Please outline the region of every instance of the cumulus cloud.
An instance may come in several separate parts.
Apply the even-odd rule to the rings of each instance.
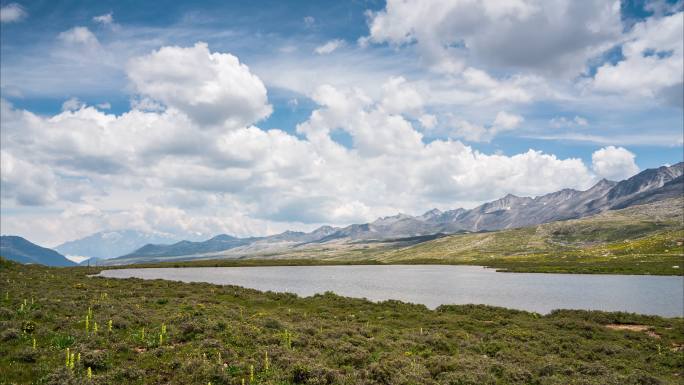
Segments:
[[[469,141],[480,142],[489,142],[499,133],[512,130],[520,126],[524,119],[522,116],[505,112],[501,110],[496,116],[492,124],[488,126],[477,125],[462,119],[457,119],[452,117],[452,124],[454,127],[453,136],[464,138]]]
[[[24,19],[28,14],[22,6],[16,3],[11,3],[0,7],[0,23],[7,23],[18,22]]]
[[[375,43],[387,43],[397,46],[416,44],[419,53],[427,65],[440,72],[457,73],[463,70],[469,62],[484,63],[487,67],[514,70],[536,70],[551,74],[562,74],[575,75],[582,72],[587,60],[611,45],[620,35],[622,29],[619,2],[600,0],[577,2],[530,0],[510,1],[487,0],[483,1],[463,0],[404,1],[398,0],[389,0],[384,10],[369,13],[369,35],[364,41]]]
[[[314,50],[315,54],[324,55],[329,54],[342,47],[346,44],[344,40],[339,39],[335,39],[327,42],[322,45],[316,47]]]
[[[356,149],[365,156],[377,156],[389,153],[396,154],[408,154],[422,147],[422,135],[413,129],[410,123],[401,116],[391,114],[360,90],[339,90],[327,84],[318,88],[312,97],[323,108],[315,110],[308,121],[297,126],[297,131],[305,134],[312,140],[328,140],[327,135],[335,129],[342,129],[351,135]]]
[[[592,167],[594,171],[598,176],[611,180],[621,180],[632,176],[639,172],[639,169],[635,162],[635,154],[622,147],[608,146],[595,151],[592,155]]]
[[[422,110],[424,103],[423,98],[417,90],[407,82],[404,77],[392,77],[382,85],[383,98],[381,103],[384,109],[390,113],[395,114],[403,113],[406,114],[419,114]]]
[[[236,57],[228,53],[210,52],[207,44],[199,42],[192,47],[167,46],[144,56],[132,59],[127,68],[127,73],[136,91],[142,95],[158,101],[169,107],[182,111],[198,124],[205,126],[223,126],[229,128],[236,128],[251,124],[269,116],[273,108],[268,104],[266,88],[260,79],[250,72],[249,68]]]
[[[341,90],[323,85],[314,96],[320,105],[298,129],[305,139],[280,131],[246,127],[210,134],[180,111],[146,112],[136,110],[120,115],[109,114],[88,106],[47,117],[12,108],[3,117],[3,142],[11,151],[11,156],[27,163],[26,167],[38,170],[38,164],[48,168],[52,173],[3,172],[3,177],[17,175],[41,188],[4,188],[14,182],[3,180],[4,198],[20,204],[46,204],[61,199],[60,190],[72,191],[74,178],[86,181],[90,189],[80,189],[79,201],[96,202],[112,194],[124,195],[131,190],[157,202],[170,191],[177,191],[176,198],[163,202],[182,211],[190,210],[200,216],[202,203],[211,211],[218,207],[229,207],[232,211],[220,219],[223,227],[233,216],[262,222],[257,231],[265,231],[265,223],[337,223],[361,222],[399,211],[418,212],[436,205],[454,207],[465,201],[493,199],[508,192],[525,195],[542,193],[565,187],[586,187],[593,177],[579,159],[559,159],[552,155],[534,151],[509,157],[481,153],[457,141],[436,140],[426,144],[410,122],[401,116],[388,113],[381,103],[355,90]],[[353,148],[345,148],[330,137],[334,130],[344,130],[353,138]],[[502,127],[513,127],[517,118],[502,112],[495,121]],[[40,200],[22,191],[53,192]],[[114,206],[125,212],[131,208],[129,203],[113,202]],[[185,231],[195,228],[211,228],[191,221]],[[195,198],[192,203],[177,197],[189,195]],[[51,180],[41,181],[40,175],[53,175]]]
[[[498,128],[499,131],[511,130],[518,127],[524,120],[523,116],[508,113],[501,110],[496,116],[494,122],[492,126]]]
[[[20,205],[31,206],[45,205],[55,201],[57,197],[55,186],[54,176],[48,167],[36,165],[15,157],[8,152],[2,151],[0,167],[1,171],[2,191],[2,198],[9,199],[15,199]]]
[[[374,98],[359,89],[320,85],[310,96],[318,105],[306,120],[297,126],[297,135],[278,130],[264,130],[252,124],[270,110],[262,82],[229,53],[211,53],[203,43],[189,48],[165,47],[130,62],[129,74],[141,101],[147,98],[166,107],[161,109],[136,108],[119,115],[89,106],[72,107],[50,117],[15,108],[3,101],[1,118],[3,151],[3,205],[48,205],[62,209],[65,215],[46,222],[26,220],[25,224],[61,232],[55,222],[69,225],[81,218],[107,217],[106,221],[91,223],[90,229],[128,225],[173,233],[231,232],[242,235],[267,233],[288,228],[304,228],[322,223],[343,224],[373,220],[377,216],[403,212],[416,213],[432,207],[450,208],[500,197],[505,194],[537,195],[567,187],[582,188],[589,186],[595,178],[580,159],[560,159],[553,155],[534,150],[510,156],[483,153],[457,140],[437,139],[427,143],[414,124],[434,125],[436,119],[423,112],[419,89],[403,78],[388,78],[380,95]],[[493,116],[491,124],[479,138],[519,127],[523,117],[503,111]],[[342,145],[333,138],[338,130],[351,137],[351,147]],[[202,111],[210,111],[215,117],[208,122],[198,115]],[[209,123],[230,129],[206,129]],[[197,109],[196,101],[206,104]]]
[[[684,88],[682,81],[682,73],[684,73],[684,48],[681,40],[684,35],[684,13],[680,12],[661,18],[650,18],[634,25],[621,48],[624,59],[614,64],[607,63],[598,68],[594,77],[592,85],[594,89],[599,91],[641,96],[652,98],[661,98],[673,105],[682,107],[682,95]]]
[[[542,96],[553,98],[557,97],[552,92],[548,90],[548,86],[544,79],[536,75],[515,75],[499,79],[493,77],[483,70],[471,67],[467,67],[461,74],[462,82],[460,85],[461,89],[470,91],[472,94],[469,99],[482,104],[511,103],[529,103]]]

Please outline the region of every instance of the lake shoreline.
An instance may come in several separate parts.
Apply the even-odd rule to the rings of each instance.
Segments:
[[[519,261],[508,261],[498,263],[488,264],[481,260],[470,262],[455,262],[432,259],[421,259],[396,261],[362,260],[333,260],[261,258],[245,258],[243,259],[210,259],[179,261],[147,262],[132,264],[90,266],[99,269],[155,268],[172,267],[176,268],[193,267],[241,267],[264,266],[347,266],[362,265],[398,266],[427,265],[458,266],[476,266],[494,269],[498,272],[507,273],[571,274],[602,275],[642,275],[680,277],[684,277],[684,268],[680,274],[668,274],[658,269],[653,273],[642,270],[623,269],[618,266],[611,266],[601,269],[597,269],[593,266],[561,266],[546,264],[531,266],[526,266]],[[679,266],[684,267],[684,256]]]
[[[364,298],[374,301],[395,300],[424,305],[431,309],[444,305],[479,304],[546,314],[556,309],[572,309],[631,312],[636,314],[682,317],[684,309],[680,304],[684,299],[676,295],[683,282],[676,276],[562,274],[548,273],[531,273],[505,274],[483,266],[412,265],[338,265],[316,266],[270,266],[155,268],[108,269],[100,271],[96,277],[158,279],[180,282],[197,282],[244,287],[261,291],[290,293],[305,297],[330,291],[337,295],[355,298]],[[498,282],[493,287],[489,282]]]
[[[92,383],[238,384],[253,371],[256,384],[301,384],[325,377],[328,384],[412,384],[445,385],[455,383],[551,383],[624,384],[651,383],[676,384],[681,378],[684,319],[615,312],[558,310],[545,315],[485,305],[443,305],[432,311],[424,306],[396,301],[373,302],[326,293],[304,298],[285,293],[265,292],[234,286],[154,280],[95,278],[87,276],[102,270],[93,268],[54,268],[11,264],[0,259],[0,281],[8,284],[0,302],[0,318],[3,328],[0,352],[0,383],[80,384],[86,379],[88,366],[92,369]],[[65,348],[80,358],[72,368],[65,368]],[[263,365],[267,354],[269,366]],[[96,322],[100,330],[93,331]]]

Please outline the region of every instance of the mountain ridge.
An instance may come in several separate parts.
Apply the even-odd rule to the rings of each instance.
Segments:
[[[218,244],[213,240],[218,237],[202,242],[184,243],[182,252],[178,246],[147,245],[129,254],[112,259],[115,264],[119,260],[135,261],[136,259],[201,255],[212,253],[227,252],[236,257],[242,252],[246,255],[255,251],[264,252],[281,250],[313,243],[317,244],[409,238],[445,233],[492,231],[534,225],[556,221],[581,218],[609,210],[622,208],[639,203],[670,198],[684,195],[684,161],[674,165],[645,170],[620,182],[603,179],[587,190],[564,189],[536,197],[521,197],[511,194],[468,210],[461,208],[444,211],[432,209],[417,217],[401,213],[391,216],[381,217],[370,223],[354,224],[343,227],[323,226],[309,233],[288,231],[273,236],[240,238],[229,236],[232,241]]]
[[[61,267],[72,266],[77,266],[75,262],[71,261],[61,254],[51,249],[39,246],[19,236],[5,235],[0,236],[0,256],[18,262],[26,264],[41,264],[49,266],[57,266]]]
[[[100,231],[79,239],[65,242],[55,247],[54,250],[64,255],[103,259],[114,258],[134,251],[147,244],[169,244],[179,241],[179,239],[168,234],[146,232],[129,229],[120,230]]]

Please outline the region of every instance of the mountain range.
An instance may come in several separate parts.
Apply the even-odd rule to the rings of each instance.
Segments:
[[[383,243],[404,246],[425,242],[448,234],[493,231],[586,217],[612,210],[684,196],[684,161],[675,165],[649,169],[620,182],[602,180],[587,190],[566,189],[536,197],[520,197],[509,194],[502,198],[468,210],[461,208],[445,211],[434,209],[417,216],[402,214],[380,218],[370,223],[354,224],[344,227],[323,226],[311,232],[287,231],[273,236],[239,238],[223,233],[205,241],[174,240],[172,236],[128,230],[100,232],[78,240],[65,243],[52,250],[38,246],[20,237],[2,236],[0,255],[22,263],[38,263],[55,266],[69,266],[76,265],[61,254],[89,257],[98,264],[113,265],[148,262],[200,259],[254,257],[273,257],[286,252],[290,254],[308,250],[338,250],[376,243]]]
[[[355,224],[344,227],[323,226],[309,233],[290,231],[267,237],[238,238],[228,235],[220,235],[203,242],[182,241],[169,245],[148,244],[129,254],[103,262],[107,264],[119,264],[171,260],[184,260],[198,258],[237,258],[247,256],[270,256],[285,250],[332,244],[406,239],[419,242],[422,237],[467,232],[494,231],[591,216],[602,212],[684,195],[684,161],[675,165],[646,170],[628,179],[618,182],[602,180],[586,191],[567,189],[536,197],[520,197],[509,194],[502,198],[468,210],[461,208],[445,211],[432,209],[419,216],[401,214],[380,218],[371,223]]]
[[[152,233],[133,230],[119,230],[115,231],[101,231],[77,240],[66,242],[53,249],[67,256],[85,257],[99,259],[107,259],[127,254],[147,244],[169,244],[180,241],[180,239],[171,235],[159,233]]]
[[[51,266],[74,266],[77,264],[71,261],[59,253],[51,249],[42,247],[32,243],[24,238],[17,236],[0,236],[0,256],[18,262],[26,264],[41,264]]]

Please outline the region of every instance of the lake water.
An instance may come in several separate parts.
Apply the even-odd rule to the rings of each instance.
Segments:
[[[375,301],[393,299],[426,305],[431,309],[443,304],[484,304],[544,313],[560,308],[631,312],[667,316],[682,316],[684,312],[684,278],[672,276],[552,274],[528,273],[503,273],[477,266],[415,265],[392,265],[388,266],[359,265],[355,266],[300,266],[244,267],[170,268],[122,269],[101,271],[101,276],[116,278],[164,279],[187,282],[204,282],[216,284],[235,285],[266,291],[289,292],[304,296],[331,291],[339,295],[369,299]]]

